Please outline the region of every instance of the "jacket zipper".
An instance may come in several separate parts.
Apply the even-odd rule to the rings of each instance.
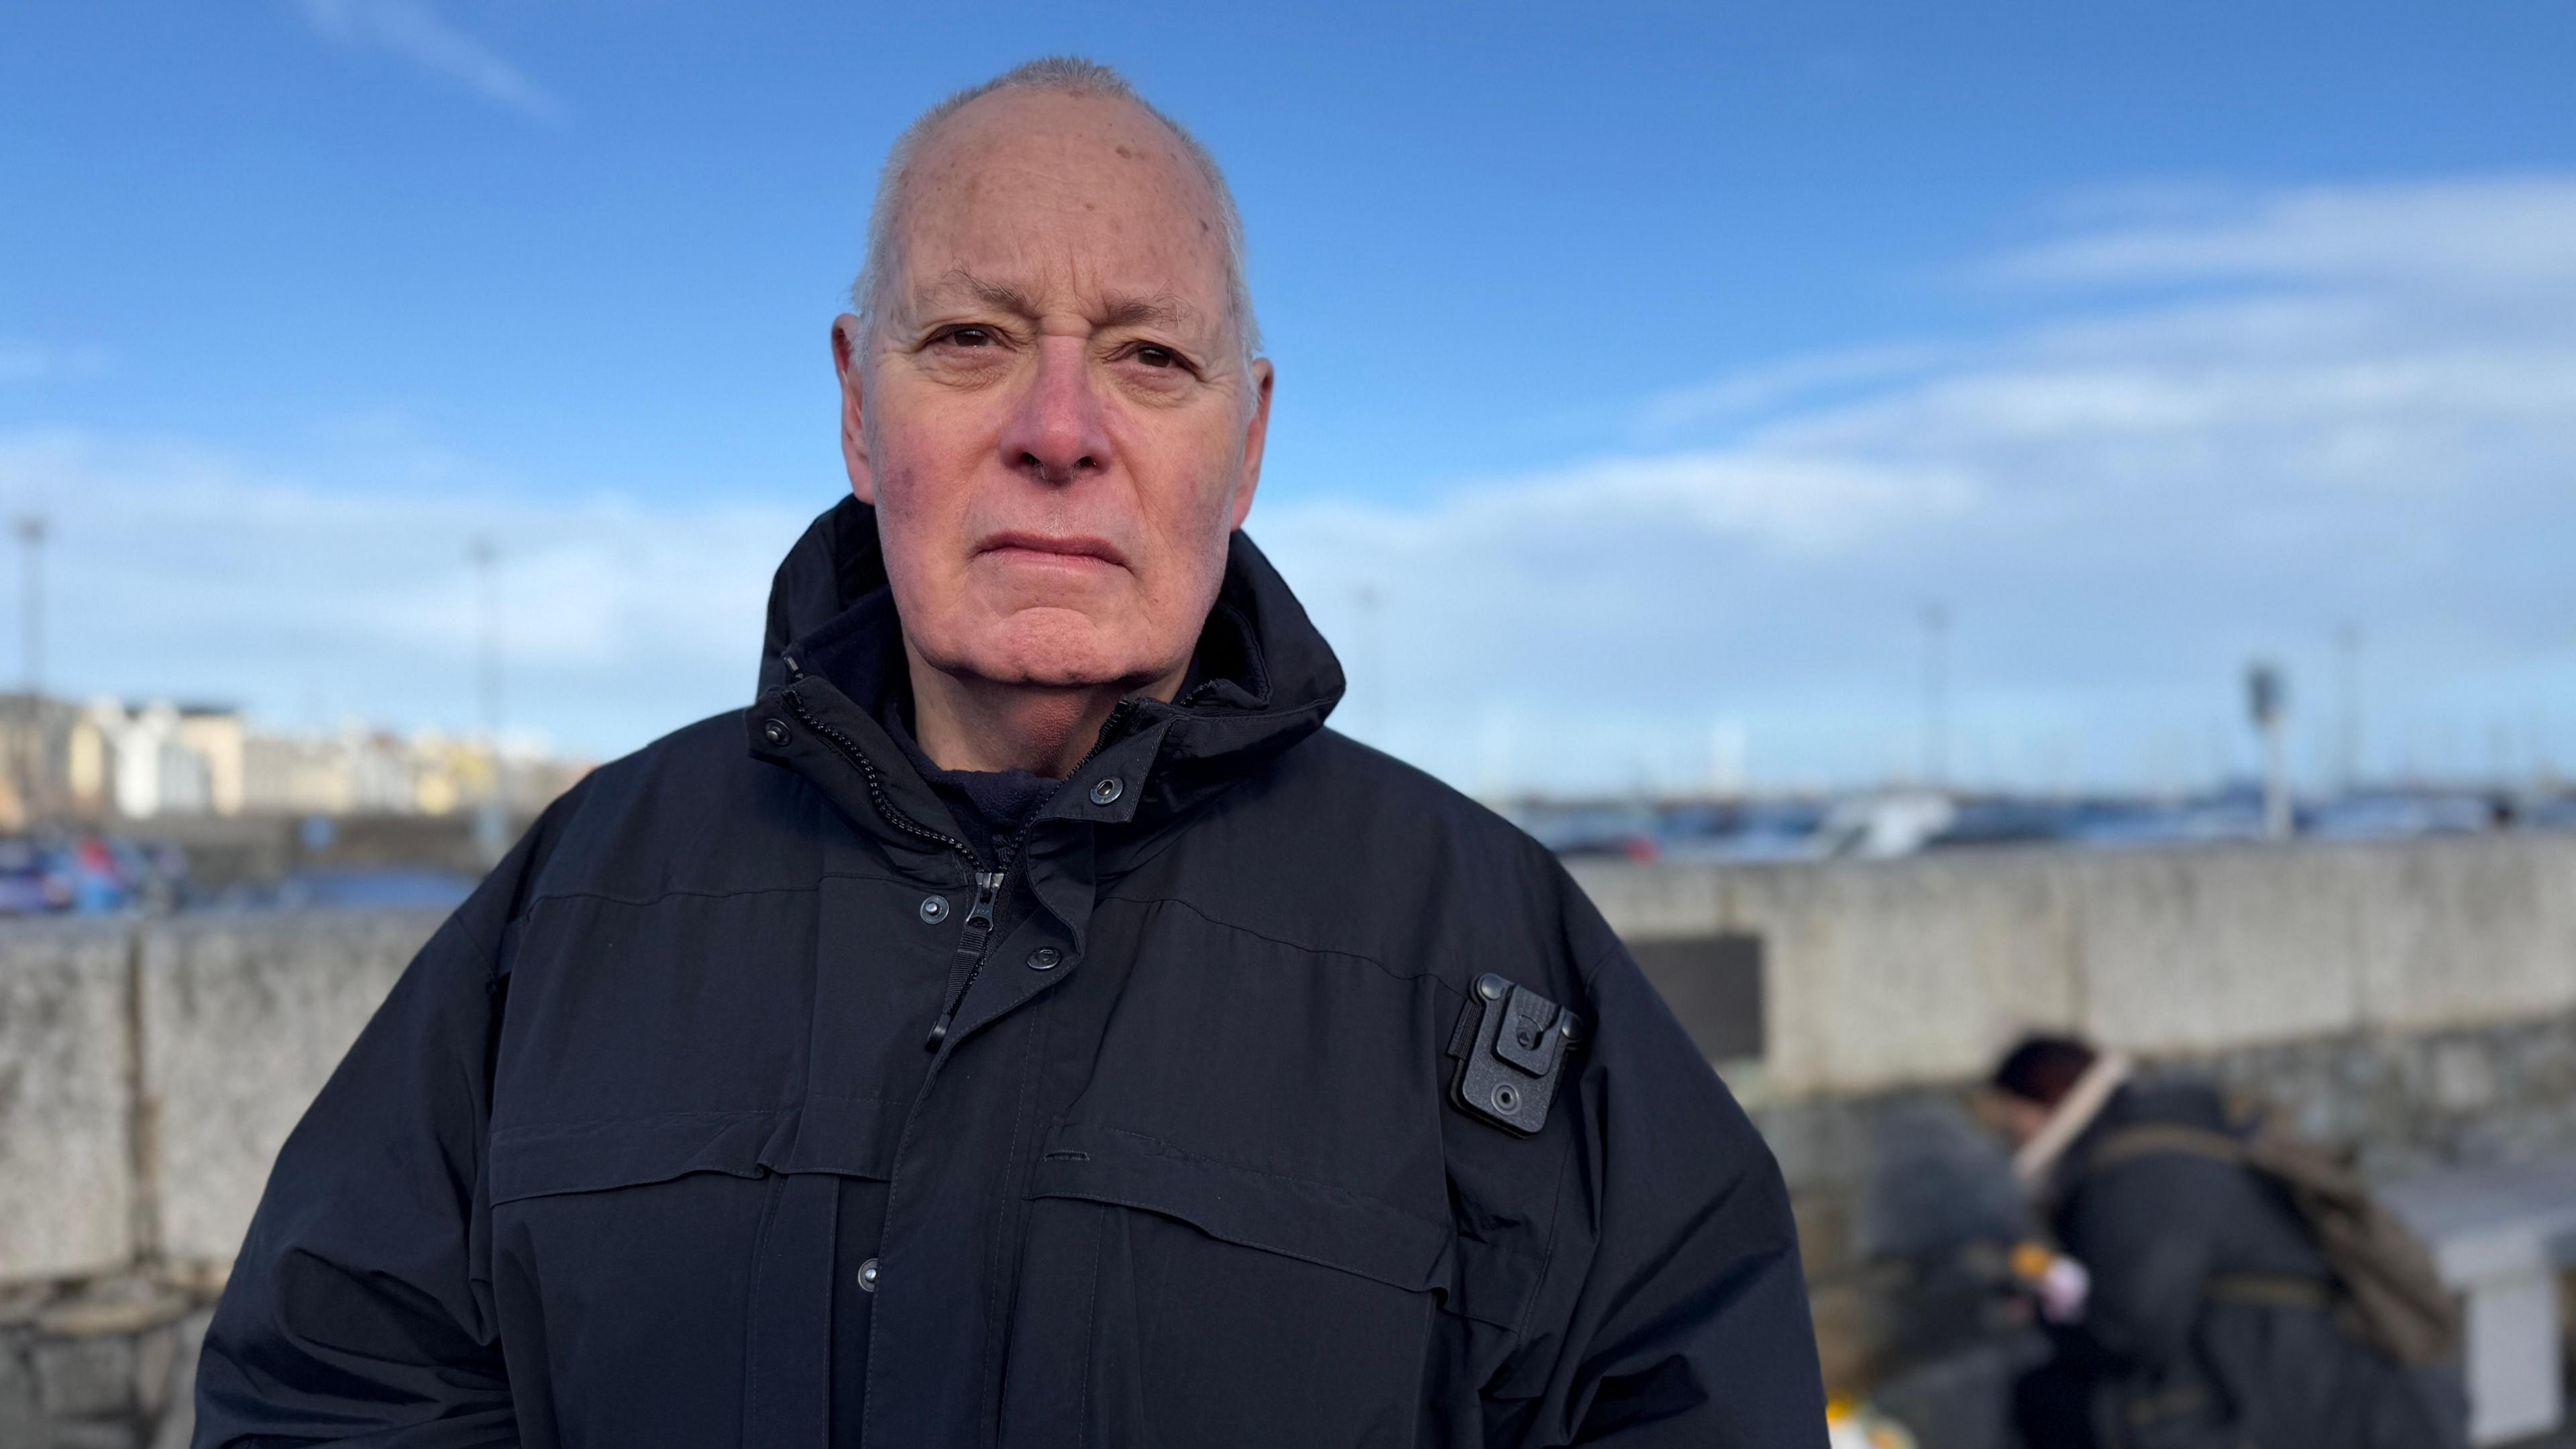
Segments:
[[[809,711],[796,691],[789,689],[785,697],[791,711],[803,723],[845,755],[862,774],[872,804],[890,824],[918,838],[947,847],[962,856],[979,876],[984,872],[984,864],[966,841],[928,829],[896,809],[885,795],[880,774],[861,749],[844,732],[824,722]]]
[[[935,1051],[945,1039],[956,1012],[976,979],[991,944],[994,907],[1007,876],[1004,870],[976,870],[977,891],[969,911],[951,972],[951,983],[942,1008],[925,1042],[925,1049]]]
[[[969,864],[977,886],[951,970],[951,983],[924,1046],[935,1053],[946,1038],[957,1011],[976,980],[992,944],[994,910],[1021,841],[1035,822],[1024,825],[1005,853],[1001,868],[988,871],[970,844],[927,828],[894,807],[884,792],[880,774],[855,741],[808,710],[795,690],[785,691],[789,708],[803,724],[834,746],[861,771],[872,804],[889,823],[913,836],[954,850]],[[1077,773],[1105,748],[1133,708],[1133,700],[1120,700],[1103,724],[1092,748],[1071,773]]]

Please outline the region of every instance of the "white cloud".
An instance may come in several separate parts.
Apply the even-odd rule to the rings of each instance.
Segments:
[[[1611,784],[1704,776],[1711,720],[1751,720],[1755,775],[1852,778],[1900,769],[1915,757],[1922,605],[1949,603],[1961,733],[1990,772],[2136,779],[2205,772],[2237,744],[2235,672],[2254,653],[2284,654],[2298,670],[2303,728],[2326,725],[2336,622],[2365,625],[2372,760],[2486,767],[2475,742],[2509,732],[2513,761],[2576,757],[2576,654],[2564,557],[2576,525],[2576,248],[2576,178],[2290,192],[2087,230],[2020,253],[1997,272],[2056,304],[2047,320],[1943,349],[1909,343],[1789,362],[1648,400],[1647,427],[1714,426],[1721,446],[1585,465],[1540,482],[1464,489],[1411,513],[1282,509],[1253,520],[1331,630],[1382,639],[1383,664],[1354,659],[1354,716],[1377,718],[1393,746],[1462,780]],[[2144,299],[2102,293],[2143,281],[2164,289]],[[1365,590],[1383,600],[1374,623],[1355,603]]]
[[[480,40],[443,18],[428,0],[292,0],[298,14],[315,32],[346,47],[382,50],[401,57],[431,73],[455,81],[495,103],[540,120],[558,120],[566,109],[558,98]]]
[[[387,488],[266,471],[230,454],[182,443],[124,443],[73,430],[0,434],[0,501],[53,519],[47,566],[51,676],[61,691],[231,699],[288,725],[327,725],[346,715],[471,725],[478,596],[467,549],[479,537],[497,544],[507,719],[590,751],[621,752],[679,724],[749,699],[769,574],[809,517],[800,511],[733,507],[650,508],[617,499],[549,500],[500,479],[452,480],[436,488]]]

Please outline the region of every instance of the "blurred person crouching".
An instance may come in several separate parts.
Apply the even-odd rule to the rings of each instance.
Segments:
[[[2005,1056],[1991,1078],[1994,1114],[2017,1148],[2013,1167],[2065,1255],[2035,1254],[2029,1265],[2057,1352],[2017,1384],[2013,1412],[2031,1449],[2083,1449],[2087,1446],[2223,1446],[2227,1449],[2445,1449],[2466,1444],[2466,1406],[2449,1365],[2457,1322],[2423,1252],[2338,1161],[2230,1104],[2211,1083],[2189,1078],[2133,1082],[2126,1059],[2071,1037],[2031,1036]]]

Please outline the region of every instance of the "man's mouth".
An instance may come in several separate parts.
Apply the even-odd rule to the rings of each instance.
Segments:
[[[978,557],[998,557],[1012,562],[1074,568],[1125,567],[1124,555],[1105,539],[1084,535],[1055,535],[1021,531],[1011,531],[995,534],[982,541],[976,551]]]

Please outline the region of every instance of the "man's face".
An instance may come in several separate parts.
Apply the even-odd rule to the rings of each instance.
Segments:
[[[1015,685],[1150,687],[1184,668],[1220,581],[1228,535],[1246,515],[1257,480],[1271,383],[1266,361],[1246,370],[1230,304],[1218,202],[1169,131],[1133,106],[1096,98],[1009,92],[970,103],[935,133],[916,160],[898,225],[899,259],[872,331],[844,316],[833,333],[843,388],[843,443],[855,494],[873,505],[907,642],[924,663],[950,674]]]

